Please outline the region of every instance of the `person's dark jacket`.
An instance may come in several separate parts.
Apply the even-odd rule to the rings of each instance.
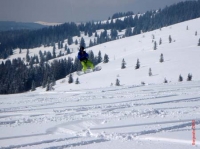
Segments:
[[[88,60],[89,55],[84,51],[83,52],[79,51],[78,55],[78,59],[81,61]]]

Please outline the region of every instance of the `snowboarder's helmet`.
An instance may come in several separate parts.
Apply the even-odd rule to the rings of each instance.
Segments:
[[[82,46],[80,46],[80,50],[83,50],[86,49]]]

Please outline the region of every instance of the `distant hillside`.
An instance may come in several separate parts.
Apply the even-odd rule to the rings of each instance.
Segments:
[[[91,37],[95,33],[95,40],[90,42],[89,47],[93,46],[114,40],[119,39],[121,30],[126,30],[125,35],[122,37],[127,37],[150,31],[171,25],[200,17],[200,0],[195,1],[191,1],[181,2],[170,6],[160,10],[148,11],[142,14],[131,15],[134,13],[119,13],[113,17],[127,16],[125,17],[114,19],[106,20],[98,22],[90,22],[78,24],[73,23],[65,23],[60,25],[48,27],[36,30],[20,30],[14,31],[0,32],[0,58],[6,59],[13,54],[13,50],[17,48],[24,49],[29,49],[44,46],[50,47],[56,43],[63,43],[64,40],[68,40],[68,45],[74,43],[78,44],[78,41],[73,41],[73,36],[80,36],[80,34],[84,32],[85,36]],[[102,34],[98,35],[97,36],[96,31],[101,29],[103,30]],[[110,34],[107,34],[107,30],[111,30]],[[129,16],[125,15],[132,14]]]
[[[0,21],[0,31],[5,31],[16,30],[27,29],[31,30],[36,29],[40,29],[46,26],[44,25],[43,25],[36,23],[25,23],[21,22],[7,21]]]

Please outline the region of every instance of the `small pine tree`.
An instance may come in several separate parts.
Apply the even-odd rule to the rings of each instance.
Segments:
[[[46,91],[50,91],[52,87],[51,84],[50,78],[48,77],[46,88]]]
[[[180,74],[179,77],[178,81],[181,82],[183,81],[183,78]]]
[[[35,91],[36,90],[35,81],[33,79],[32,84],[31,91]]]
[[[67,46],[67,45],[66,43],[64,48],[66,52],[68,47]]]
[[[157,44],[155,40],[154,45],[154,50],[158,49],[157,48]]]
[[[53,53],[52,51],[53,55],[53,58],[56,58],[56,54],[54,46],[53,48]]]
[[[195,36],[197,36],[197,30],[195,33]]]
[[[85,41],[83,37],[81,37],[80,46],[86,47]]]
[[[78,45],[78,40],[76,38],[75,42],[75,45]]]
[[[160,37],[159,44],[160,46],[162,43],[162,39]]]
[[[105,54],[104,57],[103,63],[108,63],[109,62],[109,58],[107,54]]]
[[[99,51],[98,54],[98,63],[101,63],[102,61],[101,51]]]
[[[114,85],[119,86],[120,86],[120,82],[119,79],[116,79],[116,84]]]
[[[75,84],[80,84],[78,77],[75,82]]]
[[[187,81],[192,81],[192,74],[189,73],[187,79]]]
[[[150,67],[149,70],[149,76],[152,76],[152,71]]]
[[[137,59],[137,63],[136,64],[135,69],[139,69],[140,68],[140,64],[139,59]]]
[[[190,28],[187,26],[186,29],[187,30]]]
[[[172,41],[171,35],[169,35],[169,43],[173,42]]]
[[[165,77],[164,82],[164,83],[168,83],[167,79]]]
[[[164,62],[164,58],[162,53],[160,56],[160,61],[161,63]]]
[[[73,78],[71,73],[69,76],[68,82],[69,84],[73,83]]]
[[[155,39],[155,35],[153,33],[152,35],[152,39]]]
[[[126,63],[124,59],[125,58],[123,58],[121,66],[121,69],[125,69],[126,67]]]
[[[19,50],[19,54],[23,53],[22,52],[21,47]]]
[[[199,40],[198,46],[200,46],[200,37]]]
[[[94,44],[90,38],[89,47],[95,46],[94,45]]]
[[[27,49],[26,58],[26,62],[29,62],[30,61],[29,50],[30,49]]]
[[[70,49],[68,47],[67,51],[67,54],[70,54]]]
[[[95,33],[95,37],[98,37],[98,35],[96,31]]]
[[[52,76],[52,81],[51,79],[52,83],[52,86],[55,86],[56,84],[56,80],[54,76]]]

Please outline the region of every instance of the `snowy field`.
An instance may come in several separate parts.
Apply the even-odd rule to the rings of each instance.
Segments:
[[[68,76],[56,82],[55,90],[48,92],[39,86],[34,92],[29,92],[21,94],[5,95],[0,95],[0,148],[5,149],[12,149],[16,148],[25,149],[62,149],[66,148],[81,149],[104,149],[111,148],[120,149],[124,148],[129,149],[167,149],[171,148],[176,149],[183,149],[200,148],[200,60],[200,47],[197,46],[200,36],[200,18],[166,27],[153,31],[134,36],[121,39],[106,43],[86,49],[88,51],[92,49],[96,56],[100,50],[103,58],[105,52],[109,57],[109,63],[99,63],[103,70],[79,76],[75,73],[73,75],[74,80],[79,77],[80,84],[68,84]],[[30,49],[30,55],[38,54],[39,50],[52,52],[52,47]],[[73,48],[73,53],[57,59],[67,58],[69,56],[73,58],[77,55],[77,46],[71,44],[70,48]],[[20,55],[16,49],[15,54],[9,58],[25,57],[26,52],[25,48]],[[123,57],[126,63],[126,69],[120,69]],[[194,130],[196,136],[196,145],[192,147]],[[140,59],[140,69],[135,69],[137,59]],[[192,81],[186,81],[189,73],[193,74]],[[160,64],[159,60],[162,52],[164,58],[164,62]],[[178,82],[178,78],[180,74],[183,76],[183,82]],[[115,86],[116,79],[120,79],[120,86]],[[89,38],[85,38],[87,45],[94,36]],[[195,130],[192,129],[192,121],[195,120]],[[157,41],[157,49],[154,51],[154,42]],[[152,76],[148,76],[150,67],[152,70]],[[169,34],[172,38],[172,42],[169,44]],[[166,77],[168,83],[164,84],[163,82]],[[158,45],[161,38],[163,43]],[[146,85],[141,85],[142,81]]]
[[[88,149],[113,148],[117,149],[126,148],[148,149],[157,148],[167,149],[172,148],[188,149],[195,148],[200,148],[200,81],[192,81],[194,82],[175,83],[155,85],[114,87],[91,89],[57,92],[42,92],[38,94],[31,92],[23,94],[7,95],[0,96],[0,144],[1,148],[10,149],[16,148],[25,149],[29,148],[32,149],[53,149],[57,148],[62,149],[67,148]],[[192,120],[196,120],[196,146],[192,146]]]

